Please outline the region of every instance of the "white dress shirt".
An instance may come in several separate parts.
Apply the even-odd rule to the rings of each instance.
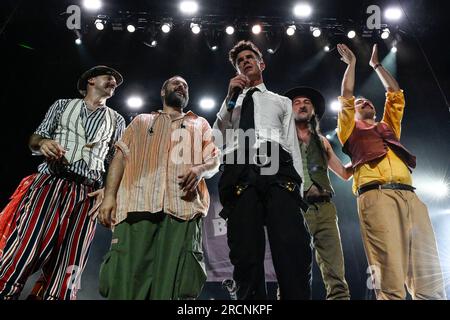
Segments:
[[[256,86],[259,90],[254,92],[252,96],[254,103],[254,117],[256,141],[256,149],[260,146],[261,142],[272,141],[280,144],[283,149],[291,154],[294,167],[299,175],[303,178],[302,161],[298,141],[295,123],[292,110],[292,101],[288,98],[274,93],[268,90],[263,83]],[[238,98],[235,107],[232,111],[227,111],[226,99],[222,104],[213,127],[216,130],[220,130],[224,143],[226,147],[223,153],[225,155],[238,149],[238,140],[236,136],[233,137],[233,141],[227,141],[227,137],[226,130],[233,129],[239,129],[239,123],[243,100],[247,91],[252,88],[245,88]],[[217,147],[222,148],[222,146]]]

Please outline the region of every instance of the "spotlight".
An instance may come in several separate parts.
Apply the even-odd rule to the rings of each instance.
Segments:
[[[193,23],[192,22],[190,26],[192,33],[196,34],[200,33],[201,29],[199,24]]]
[[[313,36],[317,38],[318,37],[320,37],[321,33],[321,29],[317,27],[313,27],[315,28],[312,28],[312,32]]]
[[[429,176],[425,177],[419,177],[420,184],[418,184],[417,190],[418,192],[428,196],[433,199],[437,200],[438,199],[442,199],[448,196],[449,192],[449,184],[441,178],[433,178]]]
[[[270,48],[266,50],[268,51],[267,52],[270,54],[274,54],[275,52],[275,50],[271,48]]]
[[[143,101],[141,97],[137,96],[132,96],[127,100],[127,104],[130,109],[140,109],[143,105]]]
[[[331,102],[330,107],[330,108],[332,111],[337,113],[338,112],[341,110],[341,105],[339,101],[335,100]]]
[[[293,10],[294,15],[298,17],[307,17],[311,15],[312,11],[312,9],[310,5],[305,3],[300,3],[295,6]]]
[[[201,109],[206,110],[211,110],[215,107],[216,103],[215,102],[212,98],[207,97],[200,99],[200,105]]]
[[[217,45],[213,45],[212,47],[211,45],[211,50],[213,51],[217,51],[218,50],[218,46]]]
[[[398,50],[396,46],[394,46],[396,45],[392,46],[391,51],[392,53],[396,53]]]
[[[127,25],[127,31],[131,33],[135,32],[136,30],[135,26],[131,24]]]
[[[394,8],[390,8],[386,9],[384,15],[387,20],[395,21],[400,19],[402,16],[402,11],[401,9],[397,7],[392,7]]]
[[[86,9],[91,10],[97,10],[101,8],[102,4],[100,0],[84,0],[83,4]]]
[[[102,30],[103,30],[105,26],[104,27],[104,22],[102,20],[98,19],[94,22],[95,24],[96,29],[101,31]]]
[[[157,45],[157,41],[156,40],[152,40],[150,44],[151,47],[156,47]]]
[[[79,38],[78,37],[75,41],[75,42],[77,45],[81,45],[82,44],[82,40]]]
[[[182,1],[179,7],[181,12],[187,14],[193,14],[197,12],[198,10],[198,6],[197,2],[193,1]]]
[[[255,25],[253,25],[252,28],[252,33],[255,34],[259,34],[262,30],[262,29],[261,25],[257,24]]]
[[[330,50],[330,48],[328,45],[324,47],[324,51],[327,52],[331,51]]]
[[[226,31],[227,34],[230,35],[234,34],[235,30],[236,29],[232,26],[227,26],[225,31]]]
[[[355,38],[356,34],[357,33],[353,30],[351,30],[347,33],[347,37],[351,39]]]
[[[168,33],[170,32],[172,27],[170,23],[164,23],[163,25],[162,23],[161,29],[163,33]]]
[[[287,27],[286,32],[288,36],[293,36],[295,33],[296,29],[295,25],[291,25]]]

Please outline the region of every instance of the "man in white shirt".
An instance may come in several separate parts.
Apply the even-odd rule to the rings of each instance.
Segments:
[[[230,251],[230,260],[234,267],[233,278],[237,284],[237,299],[266,299],[267,295],[264,276],[265,236],[264,225],[267,229],[273,262],[279,285],[281,299],[311,299],[311,269],[312,257],[309,236],[301,212],[302,161],[295,126],[290,99],[276,94],[267,90],[263,82],[262,73],[265,67],[261,52],[251,41],[239,41],[229,53],[229,59],[239,74],[230,80],[228,94],[218,114],[213,128],[220,131],[225,143],[223,173],[219,182],[219,196],[224,209],[221,214],[227,221],[228,230],[227,234]]]

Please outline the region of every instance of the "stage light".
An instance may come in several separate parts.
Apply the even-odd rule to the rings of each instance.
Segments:
[[[201,29],[200,25],[195,23],[191,23],[190,27],[192,32],[192,33],[197,34],[199,34],[201,30]]]
[[[150,44],[152,48],[153,47],[156,47],[158,42],[156,40],[152,40]]]
[[[391,51],[392,53],[396,53],[398,50],[396,46],[392,46]]]
[[[388,28],[386,28],[382,30],[381,37],[383,39],[388,39],[390,35],[390,32]]]
[[[136,30],[135,26],[131,24],[128,24],[127,27],[127,31],[131,33],[135,32]]]
[[[197,2],[193,1],[182,1],[179,7],[181,12],[187,14],[193,14],[197,12],[198,10],[198,6]]]
[[[347,37],[350,39],[351,39],[355,38],[356,34],[357,33],[353,30],[351,30],[347,33]]]
[[[252,28],[252,33],[255,34],[259,34],[262,30],[262,29],[261,25],[257,24],[255,25],[253,25]]]
[[[386,9],[384,15],[387,20],[395,21],[399,20],[402,16],[402,11],[400,8],[394,7],[392,8],[390,8]]]
[[[317,27],[313,27],[315,28],[312,28],[312,32],[313,36],[317,38],[318,37],[320,37],[321,33],[321,29]]]
[[[82,40],[79,38],[78,37],[75,41],[75,42],[77,45],[81,45],[82,44]]]
[[[289,36],[293,36],[295,33],[296,29],[295,25],[291,25],[289,26],[288,26],[286,30],[286,34]]]
[[[86,9],[91,10],[97,10],[101,8],[102,4],[100,0],[84,0],[83,5]]]
[[[445,198],[449,195],[449,184],[445,182],[442,178],[434,178],[427,176],[428,177],[422,176],[415,178],[417,182],[417,189],[418,193],[421,193],[433,199],[437,200]]]
[[[218,46],[217,45],[213,45],[212,47],[211,45],[211,50],[213,51],[217,51],[218,50]]]
[[[102,30],[103,30],[105,26],[103,21],[99,19],[98,19],[94,22],[95,24],[96,29],[101,31]]]
[[[436,184],[435,189],[435,193],[438,198],[442,198],[446,197],[449,193],[449,188],[447,184],[442,181],[440,181]]]
[[[201,109],[206,110],[211,110],[215,107],[216,103],[215,102],[212,98],[207,97],[200,99],[200,105]]]
[[[169,33],[171,31],[172,27],[170,23],[163,23],[161,27],[162,32],[165,33]]]
[[[267,51],[269,54],[274,54],[275,52],[275,50],[271,48],[268,48]]]
[[[332,111],[337,113],[338,112],[341,110],[341,105],[339,101],[337,100],[335,100],[331,102],[330,107],[330,108]]]
[[[127,104],[130,109],[140,109],[143,105],[143,101],[141,97],[135,96],[133,96],[129,98],[128,97]]]
[[[325,46],[324,49],[325,52],[329,52],[330,51],[330,47],[329,46]]]
[[[300,3],[295,6],[293,10],[294,15],[298,17],[307,17],[311,15],[312,11],[312,9],[310,5],[305,3]]]
[[[236,29],[232,26],[227,26],[225,30],[228,35],[230,35],[234,34],[235,30]]]

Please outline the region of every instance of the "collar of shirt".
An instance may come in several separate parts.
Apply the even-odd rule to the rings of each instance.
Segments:
[[[186,118],[187,117],[191,117],[195,119],[197,119],[199,116],[195,114],[195,113],[190,110],[176,118],[172,119],[172,121],[175,121]],[[162,111],[164,110],[159,110],[155,111],[152,111],[151,114],[159,114],[157,115],[163,114],[167,114],[169,113]]]
[[[245,88],[242,93],[243,94],[245,95],[250,89],[254,88],[258,88],[261,93],[263,93],[268,90],[267,89],[265,85],[263,84],[265,83],[260,83],[260,84],[254,87]]]
[[[90,115],[91,114],[99,110],[102,110],[106,108],[106,104],[102,105],[98,107],[94,110],[90,109],[87,105],[86,101],[84,99],[82,100],[83,104],[83,108],[85,109],[86,113]]]

